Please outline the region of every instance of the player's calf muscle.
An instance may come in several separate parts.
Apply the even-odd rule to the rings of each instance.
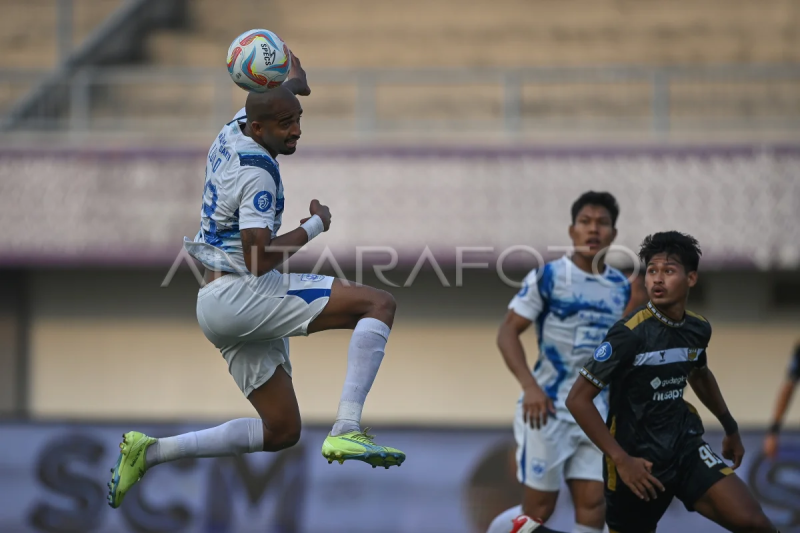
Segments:
[[[528,516],[535,517],[545,522],[551,517],[554,512],[558,496],[558,492],[544,492],[526,488],[523,498],[523,514]]]

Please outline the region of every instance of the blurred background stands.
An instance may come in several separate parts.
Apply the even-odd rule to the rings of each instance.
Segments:
[[[719,139],[769,139],[795,137],[800,119],[800,2],[788,0],[743,1],[679,0],[668,3],[652,0],[499,0],[491,3],[450,0],[395,2],[384,0],[312,0],[298,5],[250,0],[159,0],[129,0],[126,15],[101,22],[104,15],[121,3],[108,0],[41,0],[32,3],[12,1],[13,19],[30,20],[43,40],[14,38],[27,24],[5,33],[15,52],[4,57],[2,67],[20,69],[4,74],[3,107],[8,113],[6,128],[52,130],[55,124],[80,132],[98,132],[170,142],[198,140],[235,112],[244,100],[244,93],[229,82],[223,66],[227,47],[241,29],[261,24],[277,31],[295,50],[309,72],[315,93],[305,100],[307,137],[312,141],[414,140],[421,136],[442,142],[583,139],[703,139],[710,134]],[[76,43],[88,33],[94,27],[103,37],[36,97],[22,103],[13,99],[45,74],[63,54],[58,35],[71,35]],[[55,3],[72,16],[56,17]]]

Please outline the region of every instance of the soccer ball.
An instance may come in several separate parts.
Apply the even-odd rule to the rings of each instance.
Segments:
[[[263,93],[282,84],[287,77],[291,66],[291,54],[287,46],[275,33],[262,29],[254,29],[241,34],[233,41],[228,50],[227,65],[230,76],[238,86],[248,91]]]

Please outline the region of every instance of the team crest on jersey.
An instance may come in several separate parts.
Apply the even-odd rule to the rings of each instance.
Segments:
[[[271,207],[273,202],[272,195],[267,191],[261,191],[255,195],[254,201],[254,205],[257,210],[261,212],[267,212]]]
[[[611,357],[612,353],[612,347],[609,342],[604,342],[595,350],[593,358],[598,362],[602,362],[607,361]]]
[[[699,349],[697,348],[689,348],[688,351],[688,360],[691,361],[695,361],[697,358],[699,353]]]
[[[315,274],[302,274],[300,279],[302,280],[300,281],[306,281],[315,282],[323,280],[326,276]]]

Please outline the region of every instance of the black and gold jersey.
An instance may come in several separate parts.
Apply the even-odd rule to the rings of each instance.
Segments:
[[[609,415],[606,424],[623,449],[630,455],[644,458],[652,462],[654,475],[669,471],[678,459],[685,443],[702,435],[704,428],[696,410],[682,399],[691,370],[705,366],[707,361],[706,351],[711,334],[711,325],[701,316],[687,311],[683,320],[677,323],[665,316],[652,303],[648,304],[615,324],[609,331],[604,341],[596,350],[593,357],[581,371],[582,375],[600,389],[609,386]]]

